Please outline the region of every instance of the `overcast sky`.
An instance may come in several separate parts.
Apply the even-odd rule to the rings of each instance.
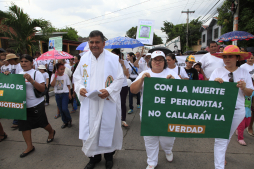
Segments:
[[[205,16],[205,15],[217,1],[211,0],[12,0],[14,2],[19,6],[33,19],[42,18],[51,22],[54,27],[59,28],[63,28],[66,26],[70,26],[74,28],[78,31],[78,35],[85,37],[87,37],[92,30],[101,30],[108,39],[120,36],[125,36],[127,30],[137,25],[139,19],[155,20],[155,33],[162,38],[165,43],[166,38],[166,34],[160,30],[163,25],[163,21],[168,21],[174,24],[186,23],[187,15],[180,12],[188,9],[195,12],[194,14],[190,14],[190,20],[194,19],[200,16]],[[0,10],[7,11],[9,6],[11,5],[11,0],[5,0],[0,0]],[[209,16],[208,14],[204,19]]]

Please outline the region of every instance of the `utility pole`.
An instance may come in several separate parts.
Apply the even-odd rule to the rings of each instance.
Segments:
[[[234,14],[233,29],[233,31],[238,31],[238,26],[239,12],[239,6],[240,8],[239,3],[240,0],[235,0],[235,2],[234,2],[236,10]],[[237,47],[237,39],[236,41],[232,41],[232,45],[236,45]]]
[[[186,52],[188,48],[188,31],[189,17],[189,13],[195,13],[195,11],[189,11],[189,9],[186,10],[188,11],[183,11],[180,13],[187,13],[187,28],[186,41]]]

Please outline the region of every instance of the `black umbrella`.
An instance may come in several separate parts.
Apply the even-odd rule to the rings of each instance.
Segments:
[[[202,50],[199,51],[194,54],[204,54],[208,53],[208,51]]]
[[[183,54],[185,54],[189,55],[193,53],[193,51],[189,50],[191,51],[187,51]]]
[[[253,54],[254,50],[254,47],[247,47],[247,51],[250,52],[252,52]]]
[[[165,47],[156,47],[154,48],[149,50],[148,53],[153,53],[155,51],[162,51],[166,56],[168,53],[172,53],[173,52],[169,49]]]
[[[2,48],[0,48],[0,53],[7,52]]]

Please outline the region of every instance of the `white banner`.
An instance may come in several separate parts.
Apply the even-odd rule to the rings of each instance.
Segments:
[[[143,44],[148,44],[152,45],[153,44],[153,40],[154,26],[154,22],[156,21],[152,20],[139,20],[137,30],[136,39],[140,41]]]
[[[171,40],[165,44],[165,47],[169,49],[176,54],[179,54],[181,50],[180,37],[180,36],[177,37]]]
[[[176,56],[176,58],[178,62],[175,64],[180,67],[185,67],[186,66],[185,62],[187,57],[188,56],[190,55],[184,55],[182,56]],[[200,55],[192,55],[195,57],[195,61],[198,62],[199,62],[199,61],[203,55],[204,54]]]

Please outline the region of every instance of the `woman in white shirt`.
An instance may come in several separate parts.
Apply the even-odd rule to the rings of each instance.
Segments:
[[[173,71],[172,70],[167,68],[167,64],[164,53],[160,51],[156,51],[151,54],[151,59],[149,62],[149,67],[151,67],[151,69],[142,72],[131,85],[129,90],[133,93],[137,93],[141,90],[143,94],[144,85],[144,78],[147,77],[167,78],[167,79],[171,78],[180,79],[178,75]],[[154,169],[157,165],[158,161],[159,147],[159,143],[166,154],[166,158],[170,163],[173,159],[173,155],[172,150],[174,143],[175,137],[153,136],[144,136],[145,145],[147,154],[147,161],[148,165],[146,169]],[[143,95],[141,97],[141,106],[143,103]],[[142,105],[141,107],[140,116],[142,116]]]
[[[176,73],[178,74],[181,79],[185,79],[188,80],[189,78],[189,77],[186,72],[184,68],[183,67],[179,67],[176,65],[177,61],[177,60],[174,54],[170,53],[166,55],[167,65],[168,63],[168,68],[172,70]]]
[[[44,101],[44,97],[39,97],[35,95],[34,88],[40,92],[43,92],[45,89],[45,82],[43,76],[39,71],[35,71],[33,68],[33,59],[30,55],[25,54],[21,56],[21,64],[23,71],[18,74],[23,74],[24,79],[25,77],[26,87],[26,100],[27,116],[27,120],[18,120],[19,130],[22,131],[23,136],[27,145],[27,149],[19,156],[22,158],[26,156],[35,150],[35,148],[32,144],[31,131],[31,129],[39,128],[39,127],[43,128],[48,131],[49,135],[47,141],[48,144],[54,140],[55,130],[53,130],[51,126],[48,122],[47,117],[45,111]]]
[[[64,124],[60,127],[63,129],[68,126],[69,127],[73,126],[72,125],[72,119],[69,111],[68,108],[69,99],[71,99],[72,98],[70,90],[70,86],[71,84],[70,79],[68,75],[64,74],[65,69],[64,64],[60,63],[57,63],[56,66],[56,70],[57,71],[53,72],[51,79],[51,86],[54,87],[55,98],[57,103],[57,106],[60,112],[62,119],[62,120]]]
[[[245,116],[245,95],[250,97],[254,89],[252,82],[251,77],[247,70],[240,68],[236,67],[237,61],[245,60],[245,59],[250,57],[252,53],[245,52],[241,52],[237,46],[233,45],[229,45],[224,49],[223,53],[216,53],[212,55],[223,59],[225,66],[214,70],[210,77],[210,81],[218,81],[219,83],[228,82],[236,82],[239,89],[236,104],[235,110],[233,118],[230,132],[229,139],[222,139],[216,138],[214,146],[214,157],[215,169],[224,169],[225,161],[225,156],[228,145],[233,134]]]
[[[250,74],[251,75],[253,75],[254,73],[254,63],[253,65],[254,61],[254,56],[252,55],[248,60],[247,58],[247,63],[242,64],[240,67],[247,70]]]
[[[42,74],[44,78],[45,82],[45,90],[47,91],[44,92],[46,97],[45,106],[48,106],[49,104],[49,92],[48,94],[49,86],[49,75],[46,71],[46,67],[43,65],[39,65],[38,69]]]
[[[136,60],[135,56],[133,52],[131,52],[127,54],[127,58],[129,62],[128,63],[130,66],[131,72],[129,78],[132,82],[137,78],[140,72],[140,71],[136,66],[135,68],[134,63]],[[133,96],[134,94],[129,91],[129,108],[130,108],[128,112],[128,114],[131,114],[133,111]],[[140,92],[139,92],[135,95],[137,95],[137,108],[140,108]]]

